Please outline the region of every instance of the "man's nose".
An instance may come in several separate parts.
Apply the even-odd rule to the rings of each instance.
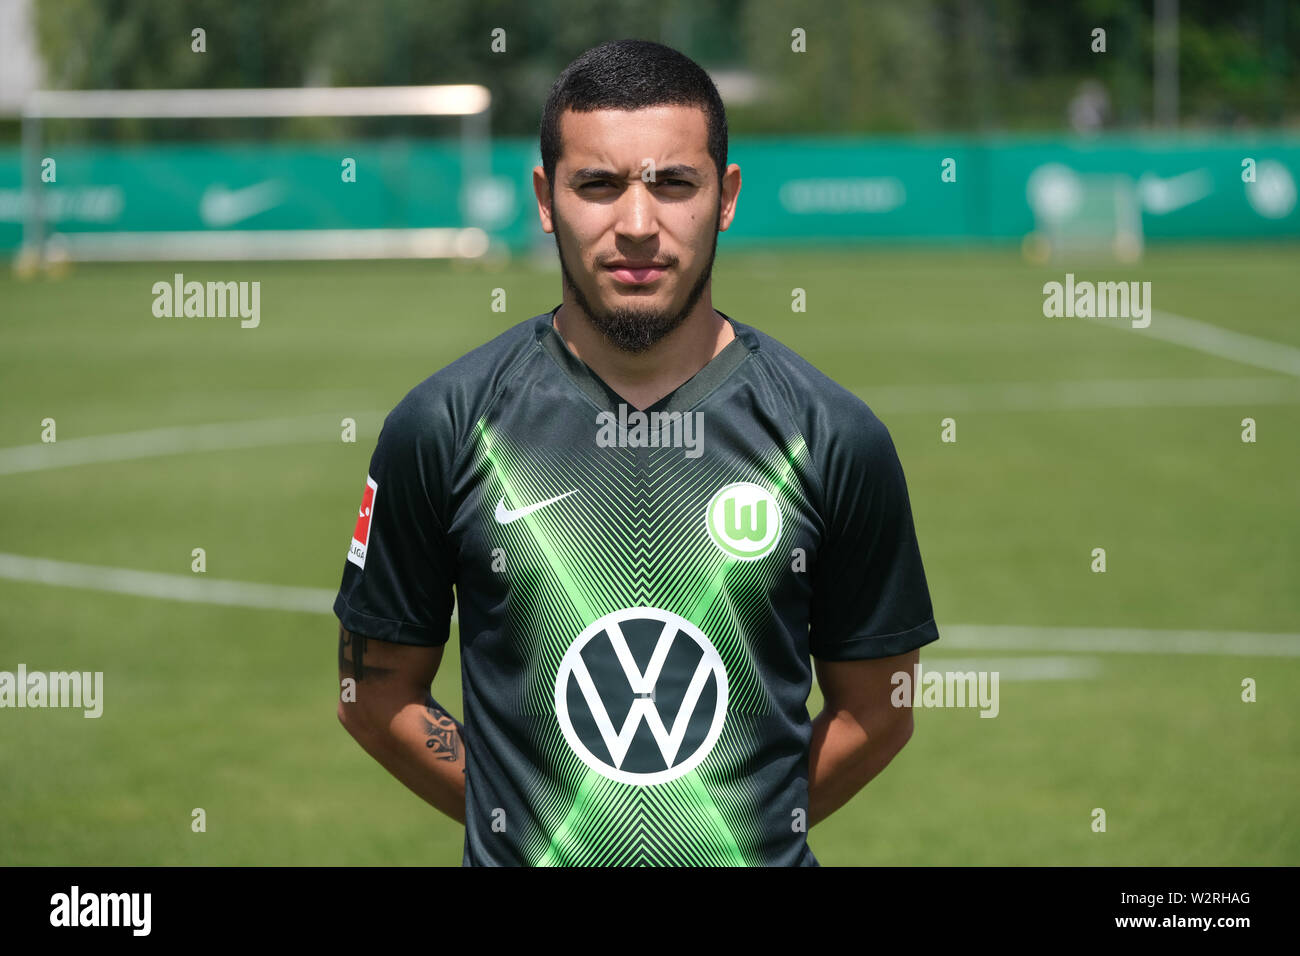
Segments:
[[[652,192],[652,184],[643,182],[638,177],[626,190],[619,200],[619,212],[617,231],[632,240],[642,240],[652,237],[657,230],[655,202]]]

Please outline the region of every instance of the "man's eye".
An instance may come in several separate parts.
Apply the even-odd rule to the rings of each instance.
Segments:
[[[609,180],[596,180],[582,184],[579,188],[582,190],[593,188],[613,187],[615,184]],[[659,181],[659,185],[667,185],[691,187],[694,185],[692,182],[679,179],[672,178]]]

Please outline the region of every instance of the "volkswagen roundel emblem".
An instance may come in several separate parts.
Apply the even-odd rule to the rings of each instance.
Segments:
[[[651,607],[636,607],[610,613],[591,624],[572,642],[560,662],[555,685],[555,705],[560,727],[571,749],[588,767],[610,779],[638,786],[668,782],[691,771],[705,759],[719,738],[726,714],[727,678],[721,657],[701,629],[677,614]]]

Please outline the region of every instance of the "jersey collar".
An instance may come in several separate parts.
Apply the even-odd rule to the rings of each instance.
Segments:
[[[749,329],[720,310],[716,310],[732,325],[735,337],[696,374],[673,391],[642,411],[647,412],[661,412],[687,411],[716,389],[748,357],[755,346]],[[631,405],[570,350],[553,324],[555,314],[561,306],[557,305],[548,313],[538,317],[539,344],[547,351],[576,386],[601,409],[614,408],[621,404]]]

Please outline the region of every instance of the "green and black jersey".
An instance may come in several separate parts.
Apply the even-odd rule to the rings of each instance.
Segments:
[[[865,404],[772,337],[729,318],[736,337],[691,379],[644,411],[628,405],[566,346],[552,324],[557,308],[515,326],[415,386],[387,417],[379,436],[334,610],[347,630],[378,639],[428,647],[448,641],[454,590],[458,600],[467,763],[465,865],[818,865],[806,844],[812,662],[898,655],[938,639],[901,464],[887,429]]]

